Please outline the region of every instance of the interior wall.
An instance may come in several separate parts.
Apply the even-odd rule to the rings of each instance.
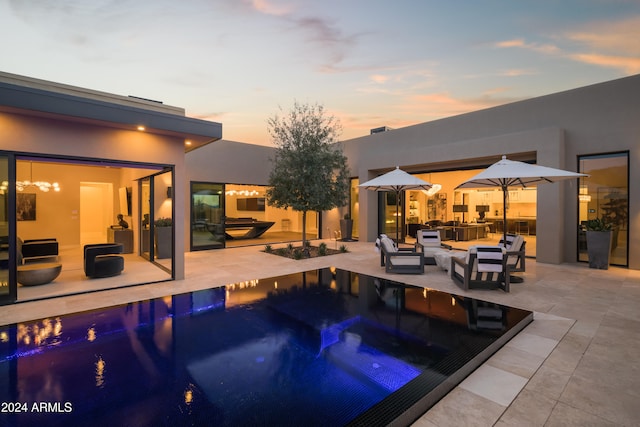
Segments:
[[[132,216],[125,215],[125,219],[131,228],[135,231],[137,227],[133,220],[139,210],[138,204],[136,180],[150,173],[149,169],[124,168],[97,166],[85,166],[72,164],[33,162],[33,179],[57,181],[61,188],[60,192],[50,191],[46,193],[36,189],[26,190],[22,193],[36,194],[36,219],[32,221],[18,221],[17,225],[18,235],[22,240],[55,237],[61,246],[82,245],[81,232],[81,191],[82,185],[96,187],[108,185],[110,189],[105,195],[109,198],[102,203],[103,209],[93,204],[85,205],[85,209],[102,209],[91,214],[104,230],[104,241],[106,241],[106,228],[117,223],[117,216],[121,211],[119,201],[119,188],[128,187],[132,189]],[[21,160],[17,161],[17,180],[29,179],[30,166],[28,161]],[[138,235],[134,232],[134,242]],[[166,188],[164,194],[166,199]]]
[[[112,183],[80,182],[80,208],[79,212],[80,234],[80,242],[81,246],[108,241],[108,226],[115,224],[111,219],[114,211],[117,212],[114,208],[111,196],[114,190]]]

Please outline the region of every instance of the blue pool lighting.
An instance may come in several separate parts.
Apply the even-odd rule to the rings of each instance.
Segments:
[[[348,426],[409,425],[534,319],[529,311],[331,268],[251,281],[96,310],[0,327],[0,402],[11,402],[12,411],[0,413],[0,426],[58,425],[63,426],[194,426],[207,425]]]

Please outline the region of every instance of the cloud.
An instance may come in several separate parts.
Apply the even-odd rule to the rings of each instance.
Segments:
[[[521,69],[508,69],[498,73],[500,76],[509,77],[516,77],[520,76],[536,74],[537,73],[531,70]]]
[[[502,96],[495,96],[495,95],[507,92],[508,88],[501,87],[485,91],[480,97],[472,98],[456,97],[447,92],[437,92],[412,96],[407,98],[405,104],[397,107],[398,109],[409,114],[415,114],[420,113],[418,122],[422,122],[466,113],[480,110],[521,100],[524,99]]]
[[[494,43],[494,47],[499,48],[518,48],[525,49],[545,54],[552,54],[560,52],[560,49],[556,46],[551,44],[547,44],[527,42],[522,39],[514,39],[510,40],[507,40]]]
[[[592,49],[601,51],[616,52],[625,56],[640,56],[640,23],[640,16],[636,16],[621,21],[613,22],[600,22],[591,24],[579,30],[566,33],[565,37],[573,41],[578,42]]]
[[[288,30],[295,33],[294,40],[303,40],[301,47],[305,53],[312,51],[313,55],[310,60],[316,63],[319,71],[325,73],[332,73],[346,71],[351,71],[340,66],[348,55],[349,51],[355,44],[359,35],[347,33],[334,23],[334,19],[320,16],[300,13],[293,0],[245,0],[245,4],[250,4],[251,8],[258,13],[278,18],[288,26]],[[310,49],[308,44],[313,44],[314,48]]]
[[[634,74],[640,72],[640,22],[640,16],[634,16],[620,21],[599,21],[590,23],[556,36],[557,41],[563,48],[553,44],[546,44],[529,42],[521,38],[517,38],[495,42],[494,47],[502,49],[524,49],[548,55],[558,55],[575,61],[597,66],[617,69],[629,74]]]
[[[329,20],[319,17],[312,17],[293,17],[289,19],[294,25],[297,31],[302,32],[307,42],[313,44],[319,48],[314,51],[314,59],[320,59],[321,63],[318,69],[324,73],[333,73],[341,71],[339,65],[343,63],[349,52],[355,45],[359,36],[355,34],[345,34],[341,29],[334,25]]]
[[[387,75],[375,74],[369,77],[371,81],[375,83],[382,84],[386,82],[391,78]]]
[[[603,67],[619,69],[628,74],[634,74],[640,72],[640,33],[640,15],[615,22],[601,22],[593,23],[578,30],[565,33],[566,38],[581,45],[587,52],[572,53],[568,56],[576,61]]]
[[[603,67],[619,69],[630,75],[640,73],[640,57],[613,56],[597,54],[574,54],[569,57],[577,61],[589,64],[597,65]]]
[[[294,8],[291,4],[277,4],[272,1],[262,0],[251,0],[250,2],[252,7],[259,12],[269,15],[280,16],[287,15],[291,13]]]

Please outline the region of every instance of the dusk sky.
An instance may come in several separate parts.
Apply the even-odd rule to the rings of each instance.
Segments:
[[[268,145],[267,120],[282,108],[287,111],[295,101],[319,103],[342,121],[342,140],[369,134],[369,129],[381,126],[397,128],[640,73],[640,0],[410,0],[323,0],[0,0],[0,36],[2,40],[1,71],[112,93],[149,98],[186,109],[187,116],[223,123],[223,139]]]

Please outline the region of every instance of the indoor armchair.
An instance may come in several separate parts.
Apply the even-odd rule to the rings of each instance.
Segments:
[[[95,278],[109,277],[118,275],[124,270],[124,258],[117,254],[122,254],[124,249],[122,244],[112,243],[104,243],[102,244],[92,244],[84,246],[84,269],[86,277]]]

